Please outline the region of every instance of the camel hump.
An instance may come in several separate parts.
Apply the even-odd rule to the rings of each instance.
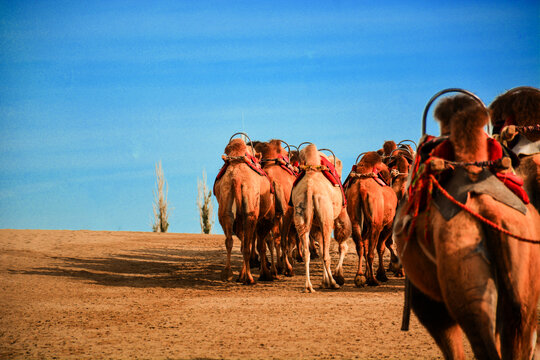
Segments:
[[[489,116],[487,112],[484,108],[477,106],[473,107],[469,107],[457,112],[452,116],[451,121],[451,137],[466,138],[480,129],[483,129],[487,124],[489,120]]]
[[[315,166],[320,165],[321,162],[319,153],[316,146],[314,144],[310,144],[304,148],[301,152],[301,158],[306,165],[313,165]]]
[[[368,172],[372,171],[373,167],[378,164],[383,162],[382,161],[382,157],[379,153],[374,151],[371,151],[364,154],[364,155],[358,163],[357,166],[357,172],[360,172],[360,169],[364,169]]]
[[[247,147],[245,143],[242,139],[238,138],[234,138],[236,139],[232,139],[226,147],[224,151],[226,155],[231,156],[242,156],[246,154],[247,152]]]
[[[383,145],[383,149],[384,155],[389,156],[392,152],[393,150],[397,149],[397,146],[395,142],[391,140],[389,141],[385,141]]]
[[[511,90],[497,97],[490,106],[490,108],[492,115],[492,122],[495,124],[501,124],[509,120],[517,125],[526,126],[540,124],[540,119],[537,114],[540,114],[540,90],[533,88],[526,88],[515,91]]]
[[[434,114],[435,119],[440,123],[441,134],[448,134],[450,130],[450,124],[454,115],[457,113],[469,108],[479,107],[480,106],[475,99],[470,96],[463,94],[447,97],[439,101],[435,109]]]

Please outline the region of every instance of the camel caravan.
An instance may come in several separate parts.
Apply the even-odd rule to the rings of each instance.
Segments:
[[[381,149],[361,153],[343,182],[342,163],[330,149],[318,149],[314,143],[303,143],[296,148],[282,140],[253,141],[244,133],[234,134],[226,145],[223,165],[214,183],[214,192],[219,204],[219,220],[226,238],[227,258],[221,277],[223,281],[232,281],[231,256],[234,234],[240,241],[243,261],[237,281],[253,285],[252,268],[258,268],[260,282],[276,280],[280,275],[293,276],[295,262],[303,262],[305,269],[305,292],[314,292],[310,274],[310,261],[319,258],[323,266],[321,289],[339,289],[345,282],[343,263],[351,237],[359,260],[354,282],[357,287],[376,286],[388,280],[387,271],[405,279],[405,304],[402,330],[407,330],[411,308],[448,359],[464,359],[463,334],[467,337],[478,359],[530,359],[534,356],[537,334],[537,307],[540,289],[540,90],[530,87],[519,87],[501,94],[488,107],[473,93],[460,89],[445,89],[432,97],[424,110],[422,125],[423,135],[418,144],[411,140],[385,141]],[[437,100],[433,115],[440,127],[440,136],[426,135],[426,120],[430,107]],[[336,266],[332,271],[330,249],[332,238],[337,242],[338,256]],[[387,269],[382,258],[387,249],[391,253]],[[375,254],[378,258],[377,269],[374,273]]]

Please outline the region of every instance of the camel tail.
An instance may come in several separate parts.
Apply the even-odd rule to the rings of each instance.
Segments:
[[[231,204],[232,207],[236,210],[232,212],[235,214],[235,220],[237,215],[242,213],[243,206],[242,193],[241,183],[239,179],[233,178],[232,181],[231,191],[233,195],[233,199],[234,199]]]
[[[273,186],[275,190],[275,210],[276,216],[280,216],[284,215],[288,205],[287,204],[285,196],[283,189],[280,184],[274,181]]]
[[[373,209],[371,208],[371,204],[369,196],[367,193],[366,198],[367,199],[363,199],[360,202],[361,205],[359,211],[360,227],[362,235],[363,236],[365,236],[366,232],[370,230],[367,229],[369,228],[368,224],[371,224],[373,221]]]
[[[306,204],[305,217],[309,225],[313,222],[314,210],[313,191],[314,183],[313,185],[313,181],[310,177],[307,181],[306,194]]]

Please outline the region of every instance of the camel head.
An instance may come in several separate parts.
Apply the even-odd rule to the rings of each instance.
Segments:
[[[453,96],[444,98],[438,102],[437,106],[435,109],[434,115],[435,119],[439,122],[441,135],[449,135],[450,131],[450,123],[453,116],[458,112],[469,107],[479,106],[477,102],[470,96],[463,94]]]
[[[268,142],[259,142],[255,147],[256,152],[261,153],[263,159],[273,159],[278,158],[279,155],[287,155],[287,152],[282,148],[281,144],[281,140],[272,139]]]
[[[526,126],[535,125],[540,123],[540,91],[533,88],[525,88],[514,91],[511,90],[497,97],[490,106],[491,118],[494,133],[500,133],[503,126],[510,125],[515,125]],[[531,141],[535,141],[540,140],[540,134],[531,133],[524,135]]]

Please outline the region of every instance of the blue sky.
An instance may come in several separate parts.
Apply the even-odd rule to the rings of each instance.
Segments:
[[[540,3],[536,1],[445,1],[439,2],[359,1],[0,1],[0,228],[149,231],[152,218],[153,189],[155,185],[154,164],[161,159],[169,189],[168,198],[173,210],[170,220],[172,232],[200,233],[196,204],[197,182],[205,168],[210,188],[222,163],[221,155],[231,134],[244,130],[252,139],[265,140],[279,138],[293,144],[309,141],[332,150],[343,160],[346,172],[360,152],[379,149],[385,140],[419,139],[421,130],[421,115],[429,98],[443,88],[460,87],[475,92],[488,105],[497,95],[518,85],[540,86]],[[431,120],[427,131],[435,132],[436,126]],[[216,218],[215,232],[222,233]]]

